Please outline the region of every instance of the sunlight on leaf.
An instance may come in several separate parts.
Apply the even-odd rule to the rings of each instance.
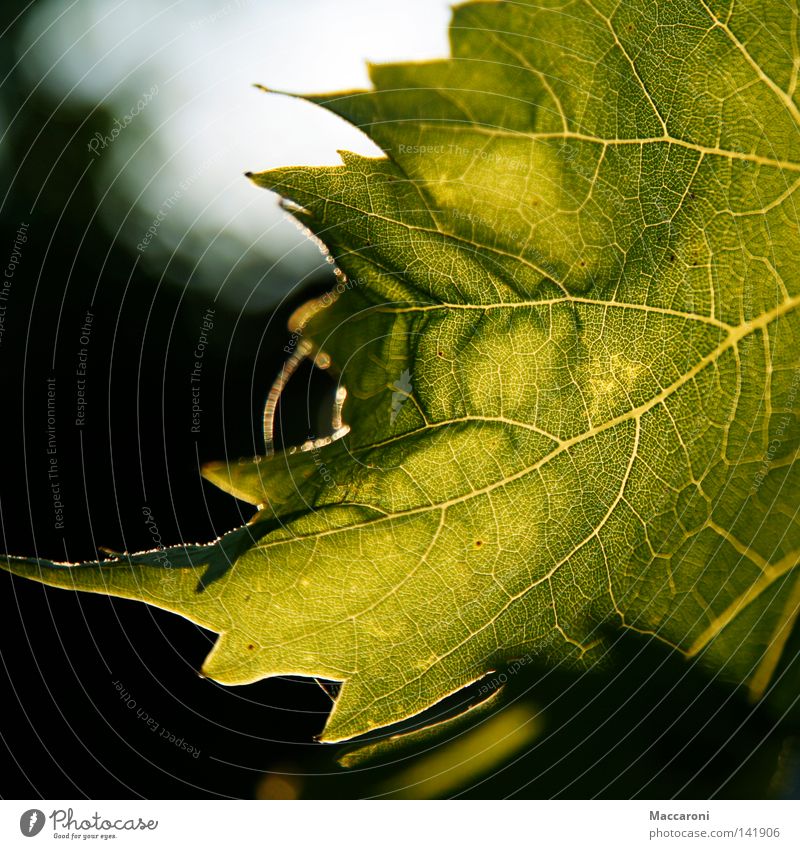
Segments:
[[[66,568],[11,558],[8,569],[50,584],[138,598],[177,612],[222,634],[203,669],[220,683],[239,684],[288,673],[344,682],[322,739],[348,739],[415,715],[517,656],[580,666],[602,662],[609,633],[622,628],[652,635],[760,698],[774,686],[797,687],[772,675],[798,616],[800,343],[797,188],[800,183],[800,141],[793,12],[782,4],[579,0],[544,3],[471,2],[454,9],[450,60],[371,67],[374,90],[308,98],[361,127],[387,154],[379,160],[343,153],[341,167],[287,168],[251,176],[256,183],[290,200],[295,216],[326,244],[342,274],[341,293],[308,311],[293,329],[328,357],[348,395],[341,415],[349,433],[320,447],[207,469],[214,483],[262,508],[252,544],[198,593],[203,568],[195,560],[170,570],[144,559]]]

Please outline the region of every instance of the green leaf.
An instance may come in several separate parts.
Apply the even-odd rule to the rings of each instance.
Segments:
[[[343,152],[340,168],[287,168],[252,176],[257,184],[287,197],[295,214],[328,246],[342,274],[337,295],[312,304],[292,321],[297,334],[332,361],[348,394],[337,439],[257,461],[211,467],[208,478],[262,508],[254,544],[198,591],[199,564],[170,570],[143,560],[66,568],[9,559],[10,570],[53,584],[131,596],[179,612],[222,634],[203,670],[222,683],[238,684],[281,673],[320,676],[344,682],[322,739],[341,740],[410,717],[515,657],[530,655],[555,663],[598,663],[619,628],[651,634],[760,697],[778,682],[773,675],[800,608],[799,438],[800,348],[797,187],[800,181],[795,13],[779,2],[561,2],[471,2],[454,10],[451,60],[372,67],[373,91],[309,98],[361,127],[387,154],[374,160]]]

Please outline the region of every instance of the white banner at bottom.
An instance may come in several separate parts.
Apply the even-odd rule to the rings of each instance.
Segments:
[[[792,801],[405,801],[65,801],[47,802],[35,801],[0,801],[0,847],[97,843],[118,847],[175,847],[245,849],[252,847],[284,847],[318,849],[426,849],[473,845],[494,846],[508,838],[517,846],[623,849],[645,847],[800,847],[800,803]]]

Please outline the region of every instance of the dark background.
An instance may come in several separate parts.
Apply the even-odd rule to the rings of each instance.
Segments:
[[[87,154],[85,138],[109,131],[114,117],[102,107],[61,102],[44,87],[34,88],[16,65],[27,6],[5,2],[0,60],[2,129],[0,258],[4,267],[20,223],[30,225],[7,305],[6,332],[0,347],[1,456],[0,521],[3,551],[58,560],[96,559],[104,548],[135,551],[155,545],[142,510],[148,507],[164,544],[208,541],[248,519],[252,511],[200,479],[200,464],[261,452],[261,412],[267,390],[283,362],[287,317],[296,306],[331,283],[324,270],[297,279],[269,270],[268,257],[251,255],[236,263],[237,295],[220,299],[200,274],[192,251],[175,252],[160,264],[146,261],[118,235],[118,214],[103,199],[109,178]],[[404,781],[414,751],[391,763],[347,773],[336,767],[336,751],[314,742],[332,702],[322,686],[310,680],[275,679],[228,690],[196,675],[215,637],[176,616],[132,602],[54,590],[0,573],[0,796],[11,798],[362,796],[391,792]],[[510,700],[543,720],[543,734],[482,772],[463,768],[444,795],[616,797],[798,796],[795,726],[748,704],[742,695],[708,679],[659,647],[630,637],[615,645],[605,674],[578,674],[527,667],[509,683]],[[284,439],[294,443],[317,431],[317,409],[326,398],[326,379],[307,370],[298,375],[281,405]],[[46,380],[56,378],[56,441],[65,528],[56,528],[47,470]],[[203,361],[201,432],[192,434],[189,380],[203,315],[211,306],[216,320]],[[77,357],[86,310],[94,315],[88,348],[86,425],[75,426]],[[197,758],[154,734],[136,711],[143,711],[200,753]],[[272,309],[249,309],[249,295],[274,290]]]

